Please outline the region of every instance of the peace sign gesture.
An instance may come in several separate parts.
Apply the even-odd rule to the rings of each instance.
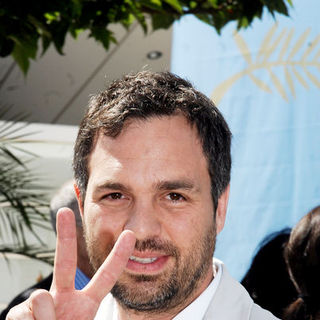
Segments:
[[[93,319],[97,311],[101,301],[110,291],[119,277],[126,265],[135,245],[135,235],[130,231],[124,231],[120,236],[111,252],[89,283],[84,289],[78,291],[74,289],[74,284],[77,262],[77,249],[75,220],[73,212],[67,208],[59,209],[57,216],[57,242],[53,276],[53,282],[50,291],[42,290],[37,290],[24,302],[11,309],[7,316],[7,320],[29,319],[46,320],[62,319],[66,320],[71,319]]]

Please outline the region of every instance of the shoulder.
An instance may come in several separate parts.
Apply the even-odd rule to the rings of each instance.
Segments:
[[[270,312],[262,308],[258,305],[254,303],[253,302],[252,310],[251,308],[250,320],[276,320],[279,318],[277,318]]]
[[[206,313],[205,319],[212,319],[213,316],[217,320],[241,319],[258,320],[276,320],[277,318],[272,315],[269,311],[263,309],[254,303],[250,296],[243,286],[230,275],[222,262],[214,259],[214,263],[220,265],[222,272],[221,279],[218,288],[211,301],[208,309]]]

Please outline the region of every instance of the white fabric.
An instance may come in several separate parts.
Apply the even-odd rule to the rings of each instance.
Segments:
[[[240,320],[274,320],[278,319],[268,311],[255,304],[243,286],[237,281],[231,277],[223,263],[221,263],[222,271],[222,277],[219,286],[216,291],[202,320],[229,320],[233,319]],[[196,315],[194,319],[198,319]]]
[[[234,320],[276,320],[277,318],[267,311],[254,304],[249,295],[242,285],[231,277],[223,263],[215,258],[214,261],[214,265],[219,267],[215,278],[208,287],[197,299],[174,318],[174,320],[196,320],[200,319],[207,320]],[[117,305],[116,301],[111,294],[108,294],[101,303],[95,318],[95,320],[117,320]],[[187,314],[183,314],[184,310]]]
[[[172,320],[195,320],[195,315],[197,315],[197,319],[201,319],[203,318],[208,307],[218,287],[222,275],[222,271],[221,262],[216,259],[215,258],[213,266],[214,278],[206,289],[202,292],[200,296],[189,305],[176,316]]]

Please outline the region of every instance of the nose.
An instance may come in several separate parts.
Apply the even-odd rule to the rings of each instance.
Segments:
[[[138,239],[143,240],[143,239],[152,238],[160,236],[161,230],[161,225],[158,214],[156,206],[154,206],[150,200],[144,200],[142,201],[136,201],[133,207],[130,211],[127,221],[125,225],[125,229],[133,231]]]

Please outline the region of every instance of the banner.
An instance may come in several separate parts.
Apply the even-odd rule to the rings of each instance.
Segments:
[[[218,237],[215,256],[224,261],[232,275],[240,280],[248,268],[259,242],[267,235],[284,228],[294,226],[303,215],[320,203],[320,25],[319,21],[320,3],[315,0],[295,1],[288,17],[277,15],[274,19],[268,12],[264,12],[262,21],[256,19],[250,28],[237,32],[235,23],[228,24],[219,36],[213,28],[201,22],[193,16],[188,16],[175,24],[173,36],[172,63],[172,72],[188,79],[201,91],[212,99],[225,116],[233,134],[232,154],[233,164],[231,179],[231,192],[225,228]]]

